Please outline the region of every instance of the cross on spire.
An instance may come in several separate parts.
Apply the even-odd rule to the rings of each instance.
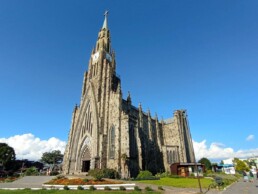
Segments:
[[[109,12],[107,9],[104,14],[105,17],[107,17]]]
[[[105,17],[104,22],[102,28],[103,29],[108,29],[107,24],[107,17],[109,12],[107,9],[104,14]]]

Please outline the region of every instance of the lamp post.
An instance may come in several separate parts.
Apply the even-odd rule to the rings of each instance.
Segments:
[[[200,191],[200,193],[203,193],[200,180],[198,168],[196,159],[195,154],[194,152],[195,167],[195,169],[197,173],[197,177]]]

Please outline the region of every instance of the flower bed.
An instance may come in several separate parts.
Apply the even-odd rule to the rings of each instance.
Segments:
[[[122,184],[122,182],[117,181],[105,180],[97,181],[90,179],[91,180],[78,178],[70,179],[66,178],[63,178],[59,179],[54,179],[44,184],[57,185],[95,185],[112,184]]]
[[[0,183],[12,182],[18,179],[16,178],[18,177],[5,177],[3,178],[4,177],[0,178]]]

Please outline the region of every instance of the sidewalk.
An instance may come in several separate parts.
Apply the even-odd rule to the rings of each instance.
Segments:
[[[258,180],[254,180],[254,182],[244,182],[244,180],[242,179],[240,179],[239,182],[237,182],[235,183],[224,191],[221,192],[221,194],[258,194]]]
[[[26,176],[13,182],[7,183],[0,183],[0,189],[7,188],[42,188],[42,184],[49,181],[50,180],[54,178],[54,176]]]
[[[200,193],[200,189],[198,188],[180,188],[168,186],[162,186],[163,190],[164,189],[163,193],[166,194],[198,194]],[[144,190],[146,186],[147,187],[148,186],[152,188],[156,191],[160,191],[162,190],[158,190],[158,186],[156,185],[146,184],[144,183],[134,182],[137,186]],[[208,194],[220,194],[220,191],[213,189],[207,192],[207,189],[205,188],[202,189],[203,194],[205,193]]]

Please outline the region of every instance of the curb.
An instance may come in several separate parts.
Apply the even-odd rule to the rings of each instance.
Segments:
[[[78,186],[82,187],[85,190],[89,190],[92,186],[97,190],[105,190],[105,187],[109,187],[112,190],[120,190],[120,187],[124,187],[127,190],[134,190],[134,187],[137,185],[133,183],[131,184],[114,184],[98,185],[56,185],[42,184],[42,188],[49,190],[54,189],[63,190],[64,188],[64,186],[66,186],[70,189],[73,190],[77,190]]]

